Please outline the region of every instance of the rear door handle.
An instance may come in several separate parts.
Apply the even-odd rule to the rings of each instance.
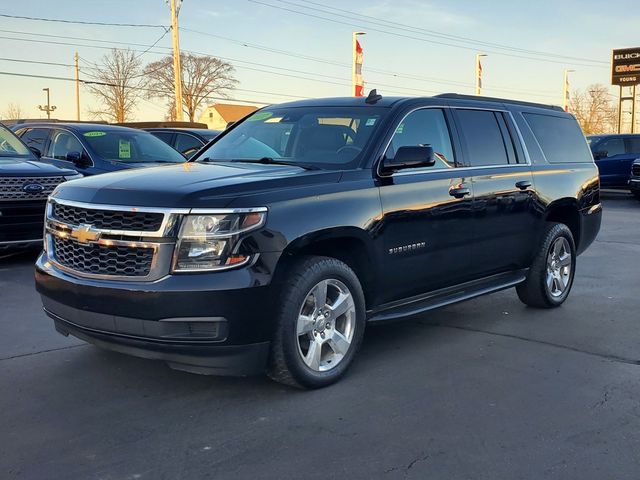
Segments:
[[[454,188],[450,188],[449,191],[449,195],[459,199],[464,197],[468,195],[470,195],[471,192],[469,188],[462,185]]]
[[[521,190],[525,190],[531,187],[532,185],[531,181],[525,180],[524,181],[520,181],[515,184],[516,187]]]

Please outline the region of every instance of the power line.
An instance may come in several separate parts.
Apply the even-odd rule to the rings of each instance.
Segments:
[[[23,16],[4,14],[0,14],[0,17],[37,21],[60,23],[90,25],[124,27],[137,27],[160,28],[169,28],[159,24],[142,24],[120,23],[97,22],[61,19],[54,19],[38,17]]]
[[[339,77],[312,72],[269,65],[226,57],[217,57],[238,64],[245,64],[279,70],[275,72],[267,70],[239,65],[235,65],[236,68],[309,81],[342,86],[349,86],[343,81],[343,77]],[[21,32],[0,29],[0,32],[15,34],[23,34],[65,39],[88,41],[112,45],[138,46],[146,48],[138,57],[151,51],[153,47],[145,44],[101,40],[78,37],[49,34],[32,34],[28,32]],[[418,81],[423,81],[450,86],[460,86],[469,87],[471,84],[440,79],[430,79],[399,74],[376,69],[368,69],[374,73],[379,73],[399,78],[405,78]],[[388,93],[397,93],[399,89],[404,96],[408,92],[418,92],[422,94],[433,93],[442,93],[440,91],[402,86],[370,81],[373,85],[397,90]],[[109,49],[113,47],[103,47],[96,45],[79,44],[7,37],[0,37],[5,39],[25,41],[68,45],[77,47],[81,46],[93,48]],[[494,86],[490,90],[524,94],[541,97],[550,97],[549,93],[533,93],[527,90],[511,89],[506,87]],[[201,55],[212,56],[207,53],[184,50],[184,52]],[[153,44],[155,45],[165,36],[166,32]],[[156,54],[165,55],[168,53],[158,52],[150,52]],[[299,74],[311,75],[313,78],[304,77]],[[167,47],[158,47],[167,50],[171,49]],[[291,74],[282,73],[279,71],[291,72]],[[203,34],[207,33],[196,31],[192,31]],[[279,51],[284,54],[291,52]],[[332,81],[319,79],[324,78]],[[133,51],[141,51],[133,49]]]
[[[478,51],[473,47],[443,42],[409,35],[380,29],[365,25],[346,22],[318,15],[271,4],[256,0],[247,0],[249,2],[288,12],[294,13],[305,16],[319,19],[339,24],[346,25],[352,28],[365,29],[402,38],[410,39],[432,44],[447,46],[467,50]],[[537,58],[528,56],[512,54],[498,51],[485,50],[489,53],[517,58],[567,65],[569,62],[548,58]],[[609,68],[604,65],[598,65],[570,62],[571,65],[593,68]]]
[[[348,86],[349,84],[339,77],[294,69],[273,66],[256,62],[251,62],[225,57],[217,57],[224,60],[267,68],[280,71],[274,71],[241,65],[235,65],[236,68],[309,81],[340,86]],[[378,87],[389,88],[388,93],[401,95],[432,94],[443,93],[440,91],[395,85],[370,81],[369,83]],[[151,51],[150,45],[115,41],[111,41],[47,34],[32,34],[25,32],[26,34],[56,38],[88,41],[112,45],[138,46],[145,47],[146,50],[131,49],[132,51],[146,53]],[[23,41],[59,45],[67,45],[77,47],[86,47],[110,50],[115,47],[108,47],[97,45],[72,43],[47,40],[42,40],[0,36],[0,39]],[[534,96],[548,97],[551,95],[528,93],[524,91],[507,89],[496,87],[490,90],[498,90],[511,91],[515,93],[521,93]],[[440,83],[447,85],[469,85],[458,82],[448,82],[443,79]],[[184,52],[200,55],[212,56],[206,53],[184,50]],[[14,34],[22,34],[24,33],[8,30],[0,30],[0,32],[6,32]],[[153,53],[165,56],[167,52],[154,52]],[[312,78],[307,77],[300,74],[312,75]],[[86,60],[82,59],[85,64],[90,64]],[[168,47],[157,47],[169,50]],[[95,65],[91,70],[96,70]],[[414,92],[408,94],[405,92]]]
[[[159,93],[169,95],[173,93],[169,91],[151,89],[143,87],[120,85],[107,82],[80,80],[80,82],[86,85],[96,85],[118,87],[144,91],[155,93]],[[70,81],[75,82],[75,78],[62,77],[43,75],[29,74],[13,72],[0,71],[0,75],[31,78],[65,81]],[[231,101],[264,105],[268,105],[271,103],[252,100],[223,97],[211,96],[206,96],[202,98],[213,100],[218,100]]]
[[[352,68],[349,63],[338,62],[289,51],[267,47],[263,45],[245,42],[231,38],[187,28],[181,26],[181,30],[220,39],[249,48],[251,48],[300,59],[347,68]],[[418,76],[400,72],[392,72],[375,68],[367,67],[367,72],[371,73],[423,82],[453,86],[473,87],[473,83],[457,82],[442,78]],[[538,96],[549,95],[553,95],[554,92],[549,91],[526,89],[514,89],[497,85],[491,88],[499,91],[524,93],[537,92]]]
[[[510,45],[484,41],[468,37],[454,35],[397,22],[336,7],[329,6],[310,0],[299,0],[299,2],[323,7],[322,9],[300,5],[300,3],[284,0],[273,0],[279,2],[328,14],[336,16],[341,16],[345,13],[368,19],[375,21],[378,25],[389,26],[414,33],[462,42],[491,47],[535,55],[539,55],[573,60],[590,62],[604,64],[608,64],[609,62],[587,58],[565,55],[549,52],[521,48]],[[342,12],[339,14],[333,13],[332,11]]]

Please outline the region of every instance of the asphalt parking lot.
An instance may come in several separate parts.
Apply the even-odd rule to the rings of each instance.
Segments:
[[[292,390],[262,378],[239,379],[204,377],[170,370],[162,363],[106,352],[56,333],[42,311],[32,284],[33,252],[0,259],[0,479],[242,479],[246,478],[489,479],[639,479],[640,467],[640,203],[625,193],[604,194],[604,225],[596,242],[579,260],[573,293],[563,307],[549,312],[525,308],[511,290],[433,312],[423,317],[369,329],[359,359],[345,379],[331,388],[308,392]]]

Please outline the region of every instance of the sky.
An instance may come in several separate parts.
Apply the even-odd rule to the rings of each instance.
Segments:
[[[354,30],[368,33],[360,39],[364,52],[365,89],[376,88],[383,95],[428,96],[443,92],[474,93],[476,53],[488,53],[483,60],[483,94],[546,103],[561,104],[564,69],[571,69],[571,89],[584,89],[595,83],[609,84],[611,49],[639,46],[640,14],[635,1],[618,0],[613,8],[604,8],[602,2],[587,0],[534,0],[527,2],[504,1],[438,0],[184,0],[179,14],[181,49],[219,57],[232,63],[239,84],[229,97],[251,103],[278,103],[304,97],[348,96],[351,91],[351,35]],[[73,78],[73,67],[17,62],[11,60],[72,64],[74,52],[78,51],[83,67],[96,62],[113,47],[136,49],[145,63],[155,61],[170,53],[171,35],[159,27],[121,27],[69,24],[0,17],[0,72]],[[164,0],[23,0],[16,2],[0,1],[0,14],[95,22],[170,25],[169,8]],[[74,82],[0,75],[0,118],[10,102],[20,106],[23,117],[38,118],[45,114],[36,107],[46,101],[42,88],[50,87],[52,104],[57,105],[54,118],[75,118],[75,90]],[[162,99],[142,99],[132,120],[162,120],[167,109]],[[96,108],[96,101],[84,87],[80,90],[82,119],[88,119],[88,111]],[[617,95],[617,87],[610,87],[611,95]],[[144,53],[157,40],[157,46]]]

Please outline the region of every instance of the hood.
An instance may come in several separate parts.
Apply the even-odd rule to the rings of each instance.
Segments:
[[[327,183],[336,183],[340,178],[341,172],[320,170],[308,171],[294,166],[268,165],[245,163],[191,163],[159,167],[127,170],[89,177],[60,185],[54,194],[58,198],[83,202],[117,205],[146,206],[184,208],[223,208],[238,197],[259,192]]]
[[[77,172],[73,170],[60,168],[50,164],[17,157],[0,157],[0,176],[50,176],[71,175],[75,175]]]

